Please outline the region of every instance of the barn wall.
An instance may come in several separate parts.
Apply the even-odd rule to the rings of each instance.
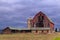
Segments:
[[[52,32],[54,29],[54,23],[50,22],[50,20],[46,15],[41,12],[37,13],[34,17],[31,22],[32,27],[34,27],[34,25],[37,21],[38,23],[38,16],[44,16],[44,27],[49,27],[51,29],[49,30],[43,30],[45,32]],[[32,33],[36,33],[36,29],[35,31],[32,31]],[[41,33],[42,30],[40,30],[40,31],[37,32],[40,33]]]
[[[32,24],[33,26],[37,21],[38,23],[38,16],[44,16],[44,27],[48,27],[49,20],[48,19],[46,15],[41,13],[40,13],[36,15],[35,15],[33,19]]]
[[[5,29],[4,31],[3,29],[3,34],[10,34],[11,32],[11,30],[9,29]]]
[[[51,33],[52,32],[54,31],[54,24],[50,22]]]

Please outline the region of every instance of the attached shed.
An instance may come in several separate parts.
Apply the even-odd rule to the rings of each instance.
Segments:
[[[2,32],[2,33],[6,34],[10,34],[11,33],[11,29],[8,27],[7,27],[3,29]]]
[[[27,28],[22,28],[24,29],[20,28],[16,28],[10,27],[6,27],[3,31],[4,34],[16,33],[31,33],[31,30]]]

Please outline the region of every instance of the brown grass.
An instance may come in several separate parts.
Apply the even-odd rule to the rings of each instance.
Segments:
[[[27,33],[23,34],[25,33],[18,33],[16,34],[0,34],[0,40],[54,40],[55,38],[60,36],[60,33],[56,33],[48,34],[37,34]]]

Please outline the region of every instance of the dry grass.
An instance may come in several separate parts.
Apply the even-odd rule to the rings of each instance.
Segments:
[[[27,33],[23,34],[25,33],[20,34],[22,33],[19,33],[15,34],[0,34],[0,40],[53,40],[57,37],[60,37],[60,33],[47,34],[37,34]]]

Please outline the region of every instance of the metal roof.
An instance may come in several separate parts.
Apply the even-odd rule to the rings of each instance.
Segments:
[[[42,27],[44,28],[31,28],[31,30],[50,30],[50,28],[46,27]]]
[[[18,28],[14,27],[13,29],[13,27],[9,27],[10,29],[15,30],[31,30],[27,28]]]
[[[49,18],[51,17],[49,17],[46,15],[45,15],[48,19],[49,21],[53,23],[53,21]],[[41,13],[44,14],[44,13],[40,11],[40,13],[39,11],[36,15]],[[28,18],[32,20],[34,18],[32,17],[30,18]]]
[[[50,30],[50,28],[49,27],[37,28],[17,28],[9,27],[9,29],[14,30]]]
[[[53,23],[53,22],[47,15],[48,20]]]

